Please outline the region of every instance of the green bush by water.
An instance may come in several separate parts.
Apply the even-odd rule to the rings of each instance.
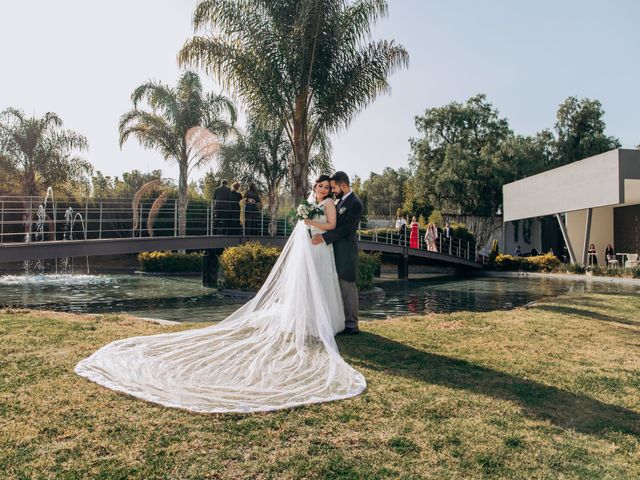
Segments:
[[[370,290],[373,286],[373,282],[376,271],[380,268],[381,262],[381,254],[370,254],[363,252],[359,252],[357,286],[360,291]]]
[[[220,264],[224,277],[224,285],[226,288],[250,291],[255,291],[259,290],[279,257],[280,249],[273,247],[268,247],[256,242],[250,242],[238,246],[226,248],[220,258]]]
[[[148,272],[164,273],[187,272],[200,272],[202,269],[202,253],[191,253],[187,254],[167,252],[143,252],[137,255],[141,270]]]
[[[224,277],[224,284],[226,288],[249,291],[258,291],[263,284],[277,260],[281,250],[274,247],[266,247],[255,241],[241,245],[227,248],[220,257],[220,264]],[[370,254],[359,252],[357,287],[361,290],[372,289],[374,276],[381,263],[381,258],[379,254]]]
[[[561,263],[558,258],[551,254],[548,253],[543,255],[528,257],[517,257],[506,254],[498,254],[495,258],[493,265],[497,270],[506,271],[518,271],[541,272],[550,272],[555,270],[559,267]]]

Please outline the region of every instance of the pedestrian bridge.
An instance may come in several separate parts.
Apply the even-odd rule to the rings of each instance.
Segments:
[[[126,254],[153,251],[190,250],[205,250],[210,256],[225,248],[253,241],[268,245],[281,247],[285,244],[292,228],[290,220],[283,218],[269,219],[267,207],[261,207],[257,212],[250,215],[242,209],[220,213],[212,203],[191,205],[187,212],[186,235],[180,235],[176,201],[155,208],[151,200],[138,202],[129,199],[89,200],[80,202],[68,200],[61,208],[61,201],[39,203],[30,197],[0,197],[0,263],[61,258]],[[467,269],[481,269],[482,265],[475,244],[458,238],[440,239],[427,247],[423,238],[418,238],[417,248],[410,248],[408,238],[388,229],[371,229],[361,228],[359,232],[359,249],[369,252],[379,252],[398,261],[400,277],[407,277],[409,262],[416,261]]]

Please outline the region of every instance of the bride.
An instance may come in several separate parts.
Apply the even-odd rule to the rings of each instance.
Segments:
[[[325,214],[316,219],[298,222],[280,256],[262,287],[253,299],[218,324],[203,328],[168,334],[129,338],[112,342],[78,363],[76,373],[108,388],[159,404],[199,412],[252,412],[278,410],[305,404],[325,402],[357,396],[367,387],[364,377],[344,361],[339,352],[333,335],[344,328],[344,316],[335,264],[331,246],[311,244],[309,232],[326,231],[335,228],[336,220],[335,206],[329,197],[330,185],[329,176],[321,176],[316,182],[311,200],[322,206]]]

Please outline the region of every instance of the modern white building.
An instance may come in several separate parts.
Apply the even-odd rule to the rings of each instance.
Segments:
[[[636,255],[640,252],[640,150],[617,149],[529,177],[503,186],[504,213],[503,244],[505,252],[513,254],[518,244],[524,254],[534,248],[543,254],[551,248],[557,256],[566,255],[572,263],[587,264],[589,244],[594,244],[599,262],[604,263],[604,253],[608,244],[612,245],[616,253]],[[622,261],[628,261],[630,256],[622,256]]]

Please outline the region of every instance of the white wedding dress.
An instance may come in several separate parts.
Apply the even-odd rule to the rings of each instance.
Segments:
[[[367,387],[364,377],[344,361],[339,353],[333,334],[344,328],[344,315],[333,254],[330,246],[310,244],[309,229],[299,221],[269,276],[255,297],[219,324],[182,332],[129,338],[112,342],[77,364],[76,373],[108,388],[159,404],[199,412],[252,412],[276,410],[307,404],[332,401],[357,396]]]

